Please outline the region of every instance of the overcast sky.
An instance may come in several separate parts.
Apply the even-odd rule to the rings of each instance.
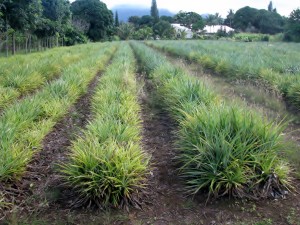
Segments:
[[[200,14],[208,13],[213,14],[217,12],[221,14],[225,18],[229,9],[233,9],[235,11],[245,6],[248,6],[259,9],[267,9],[270,0],[208,0],[156,0],[157,2],[158,8],[164,8],[176,13],[180,10],[187,11],[192,11],[196,12]],[[300,0],[273,0],[273,7],[277,8],[277,12],[282,15],[287,16],[295,9],[300,7]],[[132,5],[145,6],[150,8],[152,0],[103,0],[101,1],[107,4],[108,8],[111,8],[117,5],[128,4]]]

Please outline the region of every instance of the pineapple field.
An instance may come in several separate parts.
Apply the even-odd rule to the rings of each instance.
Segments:
[[[0,59],[0,224],[257,224],[300,224],[300,148],[299,118],[300,102],[300,48],[300,44],[236,43],[217,41],[132,41],[97,43],[57,48],[45,52]]]

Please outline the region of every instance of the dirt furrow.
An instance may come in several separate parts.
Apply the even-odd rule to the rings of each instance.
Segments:
[[[102,73],[98,73],[90,83],[86,93],[80,97],[72,107],[68,111],[65,117],[60,120],[53,128],[51,132],[44,138],[42,150],[37,153],[32,161],[27,167],[26,172],[20,181],[6,186],[5,189],[10,202],[14,204],[13,212],[23,215],[36,214],[45,211],[59,202],[63,202],[67,207],[68,203],[68,190],[65,190],[62,184],[63,182],[58,171],[60,165],[67,160],[68,149],[71,145],[72,141],[79,135],[81,135],[80,130],[83,129],[91,118],[91,103],[92,97]],[[65,208],[61,203],[59,207]],[[12,210],[8,213],[11,214]]]
[[[180,215],[182,213],[178,211],[178,203],[180,204],[186,199],[180,194],[183,187],[177,175],[174,159],[175,154],[174,147],[174,136],[173,134],[175,125],[169,117],[166,112],[162,111],[159,106],[155,103],[154,90],[150,82],[146,79],[144,75],[140,75],[139,79],[144,85],[140,100],[142,110],[141,115],[143,123],[143,149],[151,155],[152,168],[151,177],[149,183],[149,190],[147,202],[144,211],[137,212],[136,217],[144,221],[155,218],[163,223],[172,221],[174,214]]]

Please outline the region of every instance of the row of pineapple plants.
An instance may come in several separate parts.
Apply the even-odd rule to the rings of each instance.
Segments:
[[[185,57],[189,60],[195,61],[203,66],[204,68],[212,70],[217,73],[225,76],[231,79],[240,79],[257,80],[269,85],[271,89],[278,91],[285,97],[288,102],[300,110],[300,67],[299,60],[300,44],[280,44],[278,43],[270,45],[263,43],[237,43],[209,41],[162,41],[160,42],[147,42],[148,45],[158,48],[176,55]]]
[[[83,131],[83,135],[73,142],[69,156],[69,161],[63,167],[63,176],[67,184],[74,189],[77,194],[77,198],[74,205],[88,205],[93,203],[101,207],[114,206],[112,207],[122,206],[138,202],[138,194],[144,187],[148,169],[148,157],[143,151],[141,147],[141,127],[140,108],[137,97],[138,93],[137,83],[135,79],[135,61],[133,53],[128,44],[123,43],[117,52],[111,64],[107,69],[100,81],[92,100],[92,119]]]
[[[82,46],[59,48],[40,53],[36,53],[29,55],[14,56],[4,60],[5,59],[0,60],[0,110],[10,105],[12,101],[22,96],[39,88],[60,75],[67,66],[75,63],[82,59],[87,49],[91,50],[94,46],[90,45],[91,46]]]
[[[285,189],[290,187],[290,169],[287,163],[279,157],[278,152],[285,150],[282,137],[283,125],[268,121],[260,115],[247,109],[234,105],[228,105],[208,87],[198,79],[188,75],[184,70],[172,64],[162,55],[150,48],[140,43],[132,42],[132,46],[141,64],[155,85],[159,97],[158,101],[162,102],[163,106],[177,123],[177,154],[176,159],[179,165],[179,175],[186,181],[187,192],[193,195],[203,190],[208,191],[209,195],[216,197],[226,195],[255,198],[268,197],[285,194]]]
[[[117,48],[117,44],[97,44],[82,50],[82,60],[64,70],[60,78],[53,82],[46,85],[42,90],[31,96],[27,97],[8,108],[3,111],[0,120],[0,182],[17,179],[21,177],[23,173],[26,169],[26,165],[30,162],[34,154],[42,149],[42,140],[51,130],[57,121],[63,117],[71,106],[87,89],[89,83],[95,76],[97,72],[104,69],[107,63]]]

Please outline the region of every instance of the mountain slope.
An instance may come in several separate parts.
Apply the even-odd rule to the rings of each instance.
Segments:
[[[127,22],[129,17],[132,16],[137,16],[150,15],[150,8],[145,7],[141,6],[127,5],[120,5],[112,8],[113,13],[118,12],[119,20],[125,22]],[[159,9],[159,15],[162,16],[174,16],[175,14],[166,9]]]

